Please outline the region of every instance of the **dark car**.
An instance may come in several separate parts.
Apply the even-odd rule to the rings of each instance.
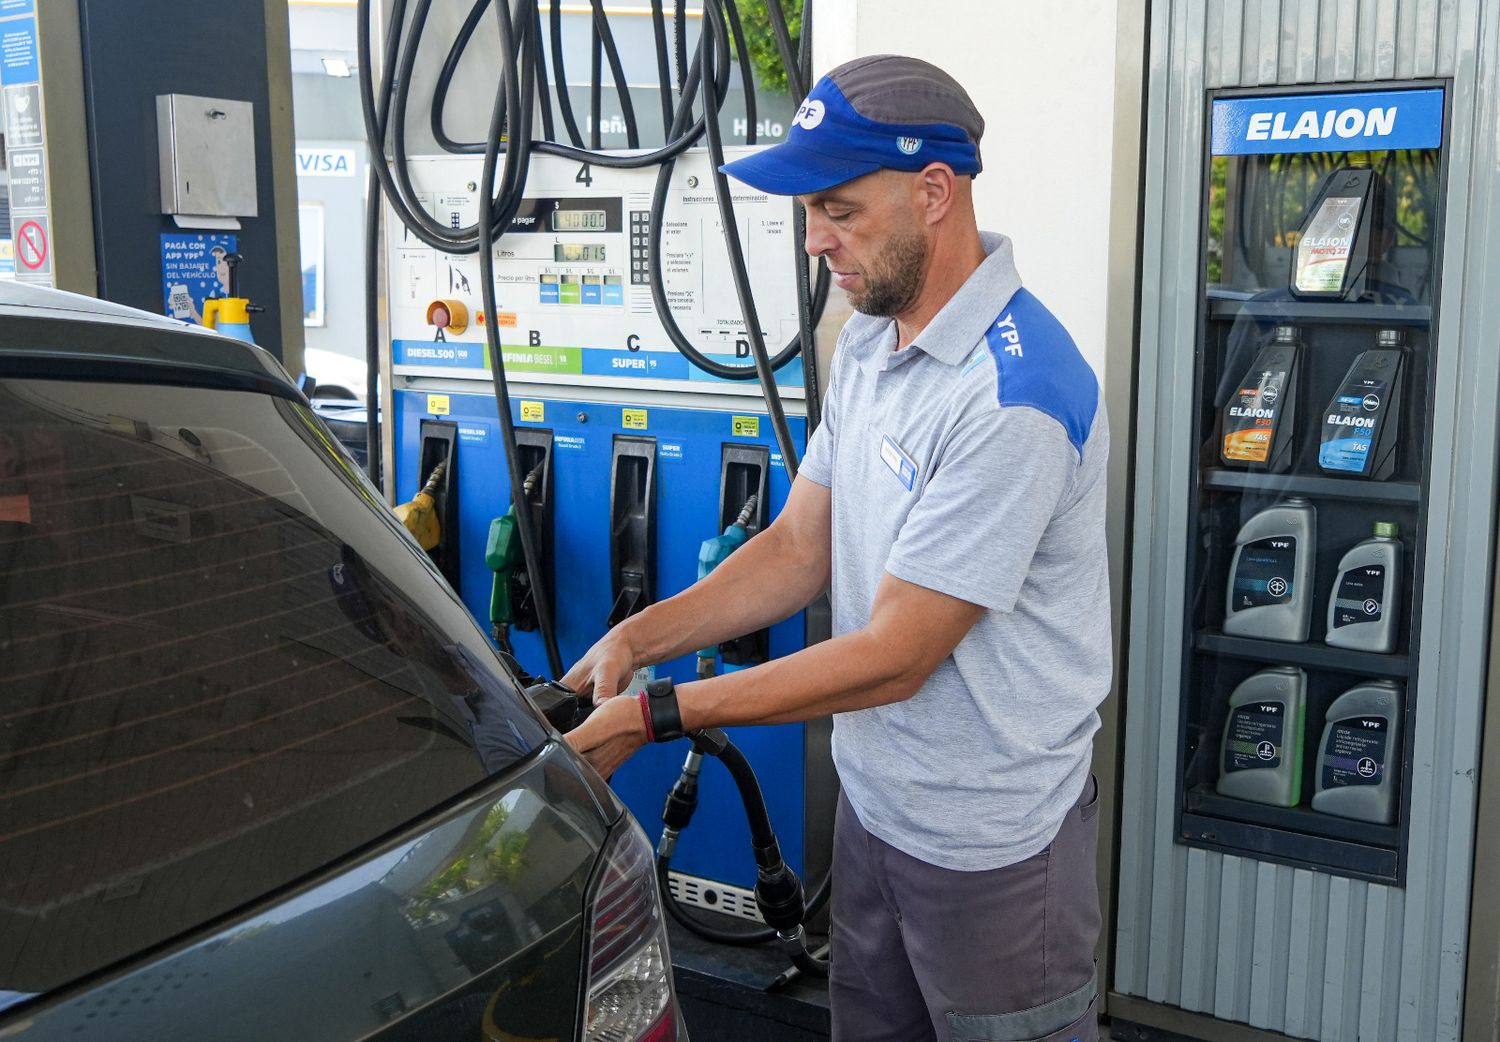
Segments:
[[[649,844],[607,788],[547,725],[461,604],[272,358],[254,347],[88,298],[0,283],[0,1039],[128,1042],[550,1040],[653,1042],[682,1038]]]

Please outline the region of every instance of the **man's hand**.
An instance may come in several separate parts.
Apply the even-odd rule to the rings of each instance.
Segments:
[[[622,635],[618,627],[604,635],[561,679],[562,684],[582,696],[592,695],[594,705],[599,706],[628,687],[634,673],[634,653],[629,641]]]
[[[647,737],[643,714],[638,700],[629,698],[612,698],[599,706],[583,724],[565,736],[570,745],[587,760],[602,777],[609,778],[618,767],[645,743]]]

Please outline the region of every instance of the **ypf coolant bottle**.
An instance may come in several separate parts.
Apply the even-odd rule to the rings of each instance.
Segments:
[[[1309,637],[1312,608],[1312,586],[1314,555],[1316,551],[1316,513],[1312,505],[1301,497],[1290,497],[1250,518],[1239,531],[1229,574],[1223,630],[1226,635],[1290,642],[1305,642]]]
[[[1361,683],[1338,697],[1329,708],[1319,750],[1312,807],[1320,812],[1382,824],[1393,824],[1396,818],[1401,756],[1402,686],[1392,680],[1377,680]]]
[[[1221,795],[1283,807],[1294,807],[1300,801],[1307,675],[1300,669],[1286,665],[1259,671],[1237,686],[1229,699],[1229,713],[1221,742],[1220,775],[1216,788]]]
[[[1293,461],[1292,442],[1297,407],[1299,366],[1302,347],[1297,327],[1288,325],[1276,326],[1269,343],[1259,352],[1222,411],[1221,459],[1227,464],[1272,472],[1285,471]]]
[[[1373,537],[1356,544],[1341,558],[1330,598],[1325,642],[1330,646],[1381,653],[1394,652],[1398,633],[1402,550],[1398,526],[1391,522],[1375,522]]]

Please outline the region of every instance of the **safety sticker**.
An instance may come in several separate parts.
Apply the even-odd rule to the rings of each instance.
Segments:
[[[544,402],[538,401],[521,400],[520,405],[520,415],[523,422],[544,422],[545,413]]]
[[[627,408],[622,410],[622,426],[627,429],[646,430],[648,426],[648,413],[647,409]]]
[[[732,419],[732,437],[748,437],[755,438],[759,437],[759,416],[744,416],[734,415]]]
[[[448,395],[428,394],[427,399],[427,412],[432,415],[442,416],[451,414],[451,403]]]

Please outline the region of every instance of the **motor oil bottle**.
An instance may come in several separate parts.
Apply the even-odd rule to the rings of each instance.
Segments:
[[[1377,336],[1377,348],[1363,352],[1354,361],[1324,413],[1322,434],[1318,457],[1319,467],[1330,473],[1381,480],[1389,477],[1396,467],[1405,365],[1404,334],[1401,330],[1380,330]]]
[[[1235,688],[1229,700],[1229,713],[1221,743],[1220,775],[1216,788],[1221,795],[1284,807],[1293,807],[1300,801],[1306,694],[1306,675],[1299,667],[1280,666],[1257,672]]]
[[[1295,421],[1301,342],[1297,328],[1288,324],[1275,327],[1271,340],[1255,357],[1249,369],[1222,411],[1222,430],[1221,457],[1225,463],[1270,472],[1284,472],[1292,462],[1292,437]]]
[[[1306,299],[1356,299],[1364,289],[1368,272],[1376,213],[1384,209],[1384,178],[1369,168],[1344,167],[1332,171],[1324,181],[1302,225],[1295,249],[1290,288],[1295,296]]]
[[[1399,527],[1393,522],[1376,522],[1373,537],[1356,544],[1340,560],[1330,599],[1325,641],[1329,646],[1389,654],[1395,649],[1398,634],[1402,545],[1399,539]]]
[[[1239,531],[1229,574],[1223,630],[1226,635],[1290,642],[1305,642],[1309,636],[1311,619],[1313,562],[1316,545],[1316,511],[1305,498],[1290,497],[1250,518]]]
[[[1382,824],[1393,824],[1396,819],[1402,749],[1401,736],[1403,688],[1393,680],[1377,680],[1361,683],[1338,697],[1329,708],[1316,762],[1315,792],[1311,807],[1320,812]]]

